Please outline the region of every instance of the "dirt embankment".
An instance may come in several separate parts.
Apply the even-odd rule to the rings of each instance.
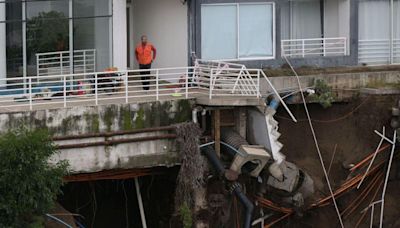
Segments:
[[[374,151],[381,138],[375,134],[374,130],[382,131],[382,127],[386,125],[386,131],[391,137],[394,130],[390,129],[391,107],[397,104],[399,96],[369,96],[360,98],[349,103],[336,104],[326,110],[317,104],[308,105],[326,169],[328,169],[333,154],[335,153],[329,174],[331,185],[335,190],[348,178],[349,172],[344,166],[360,161]],[[275,116],[279,123],[279,130],[282,134],[280,140],[284,145],[282,152],[287,156],[287,160],[292,161],[311,175],[315,182],[317,198],[329,195],[329,193],[319,158],[305,114],[303,105],[290,106],[299,122],[293,123],[282,108]],[[333,205],[332,204],[325,207],[308,212],[301,218],[293,217],[279,224],[283,227],[340,227]],[[395,177],[396,165],[392,169],[391,180],[388,186],[385,210],[385,227],[396,227],[397,218],[400,213],[400,200],[397,196],[397,190],[400,186],[399,179]],[[360,213],[369,203],[361,203],[344,221],[348,227],[354,227],[360,217]],[[363,189],[355,190],[338,199],[339,210],[343,211]],[[369,210],[359,227],[369,227]],[[378,159],[382,160],[390,153],[387,149]],[[374,189],[364,200],[369,202],[373,196]],[[377,225],[379,216],[378,211],[375,215]],[[380,197],[380,191],[376,198]]]

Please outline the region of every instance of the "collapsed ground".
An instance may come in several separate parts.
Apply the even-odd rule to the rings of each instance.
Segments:
[[[348,103],[335,103],[332,107],[325,109],[317,104],[310,104],[309,108],[325,165],[328,169],[331,159],[333,160],[329,174],[330,180],[333,188],[337,189],[349,176],[348,166],[355,164],[374,151],[380,139],[373,131],[382,129],[385,125],[388,132],[392,132],[390,127],[391,107],[397,104],[399,96],[361,96]],[[64,189],[64,195],[59,200],[62,206],[71,212],[80,214],[84,216],[83,223],[88,227],[141,227],[135,192],[132,179],[127,181],[106,181],[76,184],[68,184]],[[290,108],[298,119],[299,123],[293,123],[282,108],[275,116],[279,123],[279,130],[282,135],[279,140],[285,145],[281,152],[286,155],[287,160],[296,164],[313,178],[317,192],[311,202],[329,195],[327,187],[306,117],[302,105],[291,105]],[[182,227],[179,216],[174,211],[174,195],[178,170],[175,168],[154,177],[143,177],[142,182],[142,191],[147,220],[149,227]],[[241,204],[223,187],[218,179],[207,175],[207,193],[208,211],[202,211],[194,219],[206,220],[211,227],[234,227],[242,222],[235,211],[240,211]],[[340,227],[333,205],[330,204],[324,207],[307,211],[299,215],[293,215],[280,221],[274,227]],[[400,186],[399,177],[399,159],[396,159],[393,166],[386,197],[384,227],[400,227],[397,217],[400,213],[400,202],[396,196],[397,190]],[[367,195],[362,203],[355,208],[344,219],[346,227],[355,227],[361,216],[360,212],[365,208],[373,196],[372,192]],[[363,190],[353,190],[338,199],[339,210],[344,211]],[[252,188],[248,178],[241,178],[240,182],[248,184],[248,194],[252,196]],[[359,227],[369,227],[369,212],[361,222]],[[388,149],[377,158],[377,162],[386,159],[389,151]],[[375,213],[375,224],[378,224],[378,213]],[[257,214],[260,208],[256,208]]]

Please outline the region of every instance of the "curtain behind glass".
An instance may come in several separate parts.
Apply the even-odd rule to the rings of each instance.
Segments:
[[[202,51],[201,56],[205,59],[237,59],[237,9],[236,5],[202,5],[201,10],[201,43]]]
[[[292,23],[291,39],[322,38],[321,24],[320,1],[318,0],[311,0],[307,1],[291,1],[292,12],[291,25]]]
[[[289,1],[285,1],[281,6],[280,11],[281,17],[281,24],[280,22],[281,30],[281,40],[290,39],[290,17],[291,19],[290,12],[290,5]]]
[[[389,22],[390,20],[390,8],[389,1],[376,0],[374,1],[359,1],[359,40],[369,40],[382,39],[389,40],[389,36],[390,26]]]
[[[239,35],[240,39],[239,48],[239,58],[246,58],[269,57],[273,55],[273,51],[272,26],[273,9],[271,4],[239,4]]]
[[[394,10],[393,8],[394,15],[393,19],[394,33],[394,39],[393,44],[394,48],[393,53],[393,62],[396,63],[400,63],[400,0],[395,0],[394,3]]]

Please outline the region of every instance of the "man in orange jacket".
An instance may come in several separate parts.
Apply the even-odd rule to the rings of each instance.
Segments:
[[[151,69],[151,65],[154,60],[155,60],[156,56],[156,50],[154,46],[151,43],[147,42],[147,36],[143,35],[141,38],[141,43],[136,46],[135,53],[136,58],[139,64],[139,69]],[[147,75],[150,75],[150,70],[148,71],[141,71],[140,74],[142,75],[142,79],[143,89],[145,90],[149,90],[150,81],[147,81],[151,78]]]

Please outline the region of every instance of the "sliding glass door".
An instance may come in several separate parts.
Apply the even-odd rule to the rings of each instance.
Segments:
[[[359,5],[359,64],[376,65],[400,63],[400,7],[399,0],[360,0]]]
[[[5,78],[48,75],[52,75],[98,71],[112,66],[112,48],[111,44],[112,38],[112,0],[42,0],[38,1],[8,0],[0,0],[0,87],[5,84]]]

